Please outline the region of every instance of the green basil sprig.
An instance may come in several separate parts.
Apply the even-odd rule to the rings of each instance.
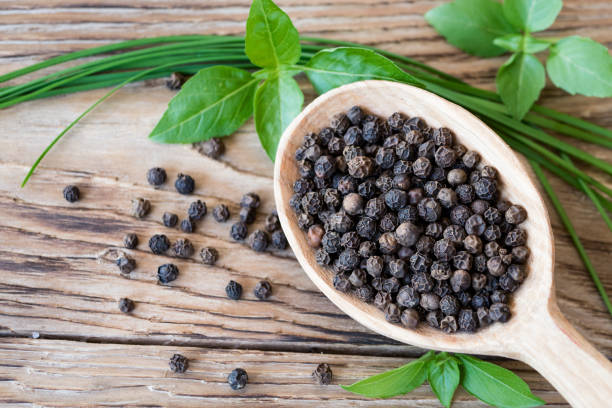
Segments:
[[[602,97],[612,97],[612,58],[604,46],[588,38],[573,36],[561,39],[533,37],[532,33],[545,30],[553,24],[563,6],[562,0],[504,0],[502,4],[495,0],[456,0],[431,9],[425,16],[427,21],[452,44],[468,53],[484,57],[493,57],[508,51],[514,53],[499,70],[496,79],[497,89],[510,114],[517,119],[522,119],[538,98],[545,83],[545,70],[555,85],[572,94]],[[546,65],[546,71],[534,54],[549,49]]]
[[[298,64],[302,55],[298,32],[288,16],[271,0],[254,0],[246,24],[245,53],[251,62],[262,69],[253,73],[233,67],[219,66],[203,69],[185,83],[182,89],[170,102],[168,108],[159,122],[149,136],[154,141],[165,143],[191,143],[231,134],[254,114],[255,126],[262,146],[270,158],[274,160],[278,144],[283,131],[302,109],[304,96],[293,76],[305,71],[319,94],[343,84],[366,79],[388,79],[423,86],[414,77],[406,73],[390,60],[371,50],[346,47],[320,51],[305,65]]]
[[[427,381],[444,407],[450,407],[456,390],[460,384],[468,392],[484,402],[495,407],[506,408],[521,408],[536,407],[546,403],[532,394],[527,384],[519,377],[510,371],[492,363],[481,360],[475,357],[462,354],[453,355],[443,352],[436,354],[430,351],[417,360],[398,368],[370,377],[348,386],[342,386],[345,390],[372,398],[387,398],[408,393]]]

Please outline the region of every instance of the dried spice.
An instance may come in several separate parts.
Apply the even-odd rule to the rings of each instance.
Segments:
[[[234,300],[238,300],[241,298],[242,294],[242,285],[239,283],[232,280],[231,279],[225,288],[225,291],[228,298]]]
[[[202,200],[198,200],[196,201],[191,203],[188,209],[188,215],[191,220],[199,220],[205,216],[207,212],[207,208],[206,203],[201,201]]]
[[[179,173],[175,182],[175,189],[181,194],[187,195],[192,194],[195,188],[195,183],[194,179],[190,176],[185,174]]]
[[[218,222],[223,222],[227,221],[230,215],[229,208],[224,204],[218,204],[213,210],[213,218]]]
[[[255,287],[254,290],[254,294],[258,299],[262,300],[266,300],[272,293],[272,289],[271,285],[268,281],[264,280],[258,282]]]
[[[173,264],[163,264],[158,269],[158,279],[160,283],[165,284],[175,280],[178,276],[179,270],[177,266]]]
[[[244,369],[240,368],[236,368],[229,374],[228,379],[228,383],[232,390],[238,390],[242,389],[246,386],[248,381],[248,377],[247,373]]]
[[[181,89],[183,84],[190,78],[190,75],[186,75],[178,72],[173,72],[170,77],[166,82],[166,87],[170,90],[177,90]]]
[[[215,248],[209,247],[205,247],[201,249],[200,254],[203,263],[207,265],[214,265],[216,262],[218,258],[218,252]]]
[[[153,167],[147,171],[146,177],[149,184],[156,187],[160,186],[165,183],[167,179],[167,175],[165,169],[158,167]]]
[[[281,228],[280,225],[280,221],[278,215],[276,211],[274,211],[268,215],[265,220],[265,228],[267,232],[271,233]]]
[[[259,252],[265,251],[267,249],[269,241],[268,234],[264,231],[259,229],[250,234],[248,238],[248,243],[252,250]]]
[[[171,358],[169,362],[169,366],[170,370],[176,373],[183,373],[187,370],[188,366],[188,359],[184,356],[180,354],[174,354]]]
[[[246,207],[256,209],[260,206],[260,197],[256,194],[251,192],[246,194],[241,198],[240,205],[242,207]]]
[[[225,151],[225,146],[223,142],[220,138],[213,138],[206,141],[200,142],[198,145],[198,151],[203,154],[209,157],[214,159],[218,159]]]
[[[172,246],[172,251],[175,256],[183,258],[188,258],[192,256],[194,252],[194,248],[190,240],[180,238],[176,240]]]
[[[124,236],[123,241],[123,246],[128,249],[135,249],[138,244],[138,238],[136,234],[132,233],[129,233]]]
[[[187,233],[191,233],[195,230],[194,222],[188,218],[181,221],[180,228],[183,232]]]
[[[118,307],[121,312],[126,314],[131,312],[133,311],[135,307],[135,303],[131,300],[127,298],[121,298],[118,303]]]
[[[459,331],[472,332],[495,321],[505,321],[511,316],[508,307],[509,294],[516,290],[526,275],[525,264],[529,255],[526,232],[520,225],[528,216],[523,207],[500,199],[497,169],[481,163],[480,155],[457,143],[449,128],[429,128],[422,119],[405,117],[397,112],[385,119],[365,114],[356,106],[348,114],[336,116],[332,125],[319,132],[305,135],[303,144],[294,152],[300,177],[293,184],[294,194],[288,202],[296,214],[297,224],[305,233],[307,242],[313,249],[316,262],[334,273],[333,284],[336,290],[350,294],[381,309],[388,321],[414,329],[421,320],[448,333]]]
[[[278,229],[271,234],[271,240],[270,242],[273,248],[280,250],[283,250],[287,248],[288,244],[287,240],[284,233],[281,229]]]
[[[63,195],[66,201],[73,203],[79,200],[80,198],[80,191],[78,187],[74,185],[67,185],[63,190]]]
[[[142,218],[146,216],[149,212],[151,208],[150,202],[148,200],[141,198],[136,198],[131,201],[131,215],[137,218]]]
[[[162,219],[164,226],[171,228],[175,227],[178,222],[178,217],[175,213],[164,212]]]
[[[161,234],[156,234],[150,238],[149,243],[149,247],[154,254],[162,254],[166,252],[170,247],[170,241],[165,235]]]
[[[325,363],[322,363],[317,366],[317,368],[313,371],[312,376],[316,383],[320,385],[329,385],[332,381],[332,371],[329,365]]]
[[[117,265],[120,272],[120,273],[124,274],[128,274],[132,272],[135,268],[136,267],[136,263],[134,259],[126,255],[120,255],[116,260],[116,265]]]
[[[240,221],[246,224],[250,224],[254,222],[256,214],[256,210],[252,208],[248,207],[241,207],[239,211],[239,217]]]

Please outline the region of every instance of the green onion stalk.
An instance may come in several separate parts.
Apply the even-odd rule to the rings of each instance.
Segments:
[[[453,76],[410,58],[373,47],[342,41],[310,37],[301,37],[302,53],[299,64],[304,64],[314,55],[325,48],[341,46],[358,47],[372,50],[390,59],[402,69],[422,82],[428,90],[469,110],[497,132],[512,148],[526,157],[532,165],[536,174],[568,232],[608,311],[612,316],[612,304],[568,217],[551,187],[543,168],[554,174],[590,199],[611,232],[612,189],[601,181],[579,169],[573,161],[593,166],[612,177],[612,165],[571,144],[551,135],[551,130],[566,137],[612,149],[612,131],[568,114],[535,104],[521,121],[514,119],[508,112],[497,93],[474,87]],[[0,87],[0,108],[6,108],[26,101],[77,92],[110,87],[114,87],[63,130],[41,154],[24,180],[24,186],[40,162],[58,140],[88,113],[124,86],[133,82],[170,76],[173,72],[193,74],[204,68],[216,65],[226,65],[255,70],[244,52],[244,36],[187,35],[148,38],[126,41],[83,50],[55,57],[0,76],[0,84],[51,67],[79,59],[100,56],[100,58],[56,71],[24,83]]]

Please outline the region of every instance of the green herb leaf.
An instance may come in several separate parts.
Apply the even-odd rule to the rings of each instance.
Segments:
[[[262,67],[278,67],[284,64],[289,65],[297,63],[301,54],[301,48],[299,40],[299,34],[288,15],[284,12],[270,0],[253,0],[246,25],[245,52],[253,64]]]
[[[407,393],[419,386],[424,382],[427,376],[427,363],[434,357],[434,353],[430,351],[418,359],[410,363],[395,369],[379,374],[370,377],[349,386],[342,386],[345,390],[373,398],[387,398],[398,395]]]
[[[612,59],[606,47],[588,38],[575,36],[565,38],[554,44],[551,48],[546,67],[549,75],[554,84],[572,94],[578,93],[589,96],[606,97],[612,96]]]
[[[360,48],[341,47],[334,49],[326,49],[315,54],[307,64],[305,70],[308,77],[317,92],[321,94],[339,86],[358,81],[370,79],[378,79],[402,82],[418,86],[423,86],[417,79],[402,70],[390,60],[373,51]]]
[[[428,381],[435,394],[443,405],[448,408],[452,401],[456,389],[460,381],[460,373],[458,361],[455,357],[448,355],[448,353],[442,352],[435,359],[430,361],[428,365]]]
[[[547,49],[551,44],[550,42],[541,40],[530,36],[525,36],[518,34],[512,34],[494,39],[494,44],[507,50],[514,52],[536,53]]]
[[[551,26],[557,17],[562,7],[562,0],[504,0],[503,5],[503,13],[507,20],[517,28],[530,32],[542,31]]]
[[[538,98],[541,91],[545,85],[545,69],[538,59],[532,55],[521,52],[513,55],[499,70],[496,79],[496,83],[498,91],[504,103],[507,107],[512,116],[519,120],[527,113],[533,104]]]
[[[303,94],[295,80],[290,75],[272,75],[258,88],[255,94],[255,123],[257,132],[261,143],[269,157],[274,161],[279,140],[284,130],[296,116],[300,113],[303,102]]]
[[[462,385],[468,392],[484,402],[497,407],[506,408],[523,408],[540,406],[546,402],[532,394],[527,384],[519,377],[510,371],[497,365],[487,362],[481,360],[471,356],[460,354],[455,354],[462,361]]]
[[[237,129],[252,115],[253,107],[253,97],[258,80],[248,72],[240,69],[224,66],[215,66],[201,70],[183,85],[182,89],[170,102],[167,110],[149,136],[154,141],[164,143],[191,143],[231,134]]]
[[[495,45],[493,41],[497,37],[516,32],[512,25],[504,19],[501,3],[493,0],[456,0],[437,7],[426,13],[425,18],[448,42],[468,53],[483,57],[491,57],[505,53],[504,49]]]

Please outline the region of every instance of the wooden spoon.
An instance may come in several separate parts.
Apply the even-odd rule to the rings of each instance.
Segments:
[[[274,178],[274,188],[276,205],[281,223],[288,240],[300,264],[310,278],[329,299],[348,315],[373,331],[402,342],[428,349],[475,354],[501,356],[521,360],[535,368],[575,407],[591,408],[612,406],[612,364],[578,333],[561,314],[556,302],[553,279],[554,252],[553,237],[546,208],[532,177],[519,157],[486,125],[466,110],[425,90],[402,84],[384,81],[364,81],[346,85],[323,94],[306,107],[284,132],[277,151]],[[448,127],[455,133],[457,141],[469,149],[479,152],[484,162],[497,168],[503,187],[502,197],[526,207],[529,217],[522,225],[528,234],[528,243],[531,253],[528,264],[528,276],[513,296],[511,307],[512,317],[507,323],[496,323],[473,334],[459,332],[449,335],[421,323],[415,331],[386,321],[382,312],[372,305],[363,302],[353,296],[336,291],[332,284],[333,273],[315,263],[314,250],[307,244],[305,233],[298,228],[296,217],[288,203],[293,193],[292,186],[298,175],[294,154],[307,132],[316,132],[328,125],[333,115],[346,111],[356,104],[368,112],[385,118],[397,111],[409,117],[420,116],[432,127]]]

